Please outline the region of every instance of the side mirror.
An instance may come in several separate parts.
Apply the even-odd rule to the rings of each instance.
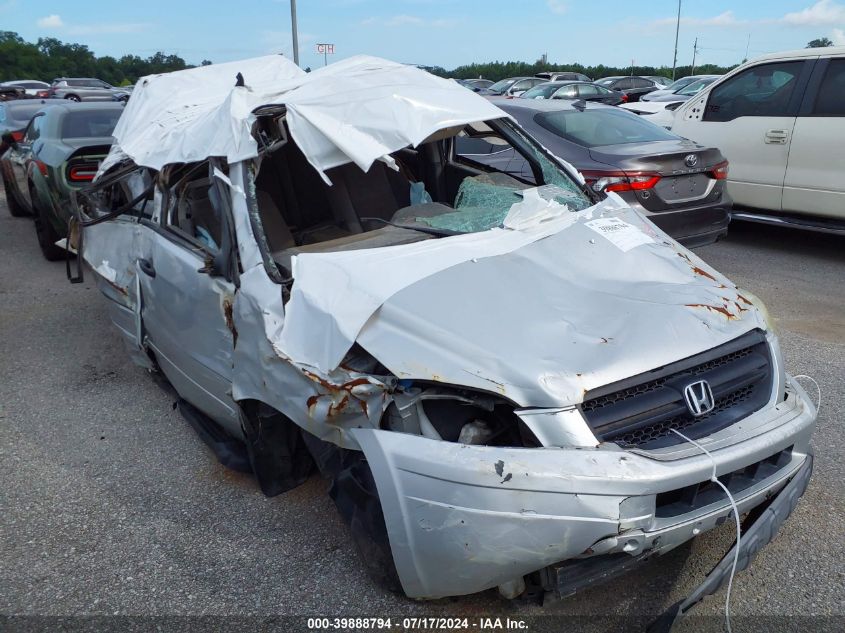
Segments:
[[[17,147],[17,142],[13,136],[10,132],[2,133],[2,142],[7,145],[11,147]]]

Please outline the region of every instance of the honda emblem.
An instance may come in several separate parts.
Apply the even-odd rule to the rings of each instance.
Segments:
[[[714,397],[710,385],[706,380],[701,380],[690,384],[684,388],[684,396],[688,409],[693,416],[698,417],[705,415],[714,409],[715,405]]]

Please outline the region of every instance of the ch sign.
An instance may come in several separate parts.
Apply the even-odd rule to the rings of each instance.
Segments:
[[[334,44],[324,43],[319,43],[316,45],[317,53],[324,55],[324,65],[327,64],[327,54],[335,54]]]

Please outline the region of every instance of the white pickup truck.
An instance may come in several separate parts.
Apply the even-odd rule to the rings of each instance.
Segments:
[[[731,163],[727,189],[734,201],[733,218],[800,226],[811,229],[845,234],[845,64],[845,47],[840,46],[769,54],[755,59],[735,69],[678,108],[671,129],[679,135],[719,148]]]

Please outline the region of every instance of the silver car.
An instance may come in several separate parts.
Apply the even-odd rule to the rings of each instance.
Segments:
[[[530,589],[549,596],[564,596],[712,529],[731,516],[732,503],[710,479],[714,473],[728,487],[740,513],[772,508],[753,524],[740,552],[744,565],[770,538],[808,485],[816,411],[804,391],[787,373],[763,304],[658,229],[613,193],[599,197],[575,170],[543,148],[490,100],[413,67],[369,57],[353,58],[306,75],[282,56],[275,56],[145,78],[134,92],[114,133],[116,141],[94,184],[79,202],[73,236],[104,295],[115,325],[133,359],[176,392],[181,411],[226,464],[252,472],[268,496],[291,490],[317,469],[332,482],[331,493],[373,578],[416,599],[468,594],[495,587],[510,599]],[[454,151],[457,137],[481,138],[512,155],[500,170]],[[713,592],[730,568],[720,565],[696,594]],[[201,79],[205,101],[196,109],[190,89]]]
[[[124,90],[112,86],[106,82],[95,78],[58,78],[53,81],[49,89],[49,97],[54,98],[61,98],[76,101],[112,101],[114,96],[118,94],[125,94]]]

